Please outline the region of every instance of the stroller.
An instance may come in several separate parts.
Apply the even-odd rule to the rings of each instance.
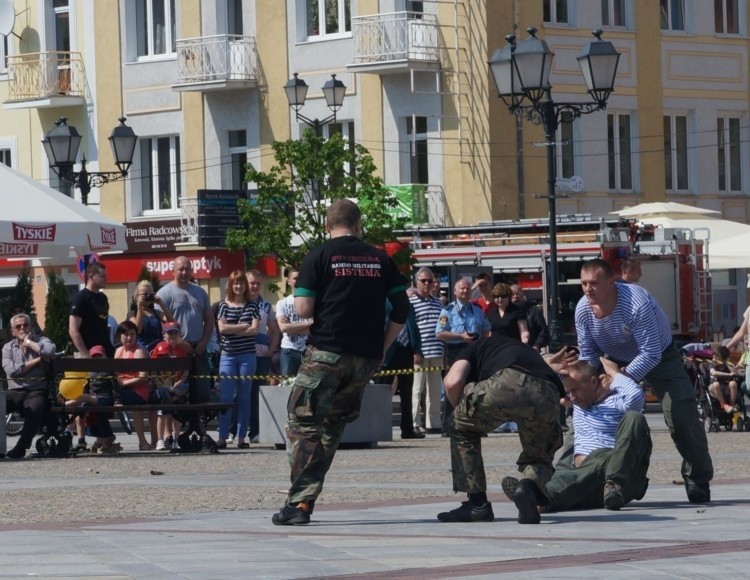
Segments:
[[[750,421],[742,394],[738,393],[733,412],[729,413],[724,410],[719,402],[711,393],[709,387],[713,381],[710,375],[710,369],[714,353],[710,347],[688,350],[683,350],[684,363],[693,385],[697,400],[699,417],[702,422],[707,433],[720,431],[722,427],[728,432],[736,427],[737,431],[750,431]]]

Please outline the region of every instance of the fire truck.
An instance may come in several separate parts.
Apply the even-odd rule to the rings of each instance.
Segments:
[[[594,218],[588,214],[558,216],[557,227],[558,294],[558,316],[563,342],[575,344],[574,309],[581,296],[580,271],[583,262],[595,258],[605,259],[618,275],[623,259],[630,257],[640,259],[643,275],[638,283],[650,291],[669,318],[673,333],[696,340],[711,340],[711,282],[708,266],[708,231],[657,228],[640,225],[633,220]],[[491,273],[494,282],[518,283],[523,287],[528,298],[542,305],[548,319],[549,301],[548,297],[550,261],[549,234],[549,221],[541,219],[524,219],[515,221],[496,221],[470,226],[448,227],[416,227],[406,233],[418,267],[427,266],[439,273],[442,281],[442,289],[451,300],[453,283],[460,278],[472,279],[481,272]]]

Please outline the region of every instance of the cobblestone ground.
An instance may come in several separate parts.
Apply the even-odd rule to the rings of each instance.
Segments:
[[[119,457],[82,455],[65,459],[25,459],[20,461],[0,460],[0,523],[6,524],[179,514],[190,512],[278,508],[283,502],[289,475],[285,452],[269,445],[257,444],[246,450],[229,449],[217,455],[198,455],[138,452],[135,438],[121,435],[125,450]],[[338,452],[320,500],[321,504],[437,497],[452,498],[448,439],[433,435],[423,440],[383,442],[375,449],[343,449]],[[750,479],[750,433],[722,432],[708,434],[717,480]],[[491,495],[502,495],[499,484],[503,476],[515,473],[515,461],[520,451],[518,436],[493,434],[482,441]],[[649,478],[653,484],[672,484],[680,479],[680,459],[659,416],[650,415],[654,445]]]

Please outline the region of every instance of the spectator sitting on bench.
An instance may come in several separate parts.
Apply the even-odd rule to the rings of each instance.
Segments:
[[[153,347],[151,353],[151,358],[176,358],[189,357],[193,351],[190,345],[182,339],[180,324],[175,321],[170,321],[163,324],[164,331],[163,335],[164,339]],[[156,446],[156,451],[171,450],[177,447],[177,441],[181,431],[181,424],[173,412],[159,411],[157,423],[158,440]],[[154,378],[156,384],[167,393],[173,403],[187,403],[189,387],[189,372],[186,370],[182,372],[170,373],[164,373]]]
[[[24,312],[11,317],[10,324],[13,339],[5,344],[2,349],[2,366],[8,378],[7,405],[7,413],[18,412],[24,416],[24,424],[16,446],[6,453],[6,458],[19,459],[24,457],[43,421],[48,404],[47,395],[47,385],[44,379],[44,371],[41,364],[43,359],[50,359],[54,357],[56,347],[54,343],[46,337],[32,334],[30,317]]]
[[[156,391],[152,382],[145,371],[123,372],[116,373],[121,389],[121,397],[123,405],[136,405],[155,404],[161,402],[161,392]],[[144,359],[149,358],[148,352],[137,342],[137,326],[132,322],[127,320],[118,324],[117,335],[122,346],[116,350],[115,359]],[[157,417],[156,410],[148,412],[152,440],[153,444],[149,444],[145,437],[144,430],[144,412],[133,412],[133,418],[134,427],[139,441],[139,450],[144,451],[154,450],[157,439]]]

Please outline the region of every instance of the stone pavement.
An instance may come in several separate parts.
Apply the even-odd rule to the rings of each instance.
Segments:
[[[283,452],[255,450],[250,453],[209,457],[154,459],[153,453],[114,458],[1,462],[0,493],[9,494],[25,489],[54,499],[48,507],[38,495],[37,504],[50,514],[42,521],[32,518],[33,506],[27,507],[28,518],[0,526],[0,578],[43,577],[56,578],[374,578],[579,578],[596,574],[616,578],[710,578],[731,575],[742,578],[750,567],[750,481],[745,462],[748,433],[717,433],[710,437],[715,464],[725,465],[736,462],[744,468],[712,483],[713,502],[702,507],[686,503],[684,488],[662,479],[651,485],[645,498],[617,512],[602,510],[543,515],[540,526],[517,525],[515,506],[502,495],[497,481],[492,480],[490,494],[496,518],[493,523],[447,524],[437,522],[435,514],[457,506],[461,498],[450,493],[448,473],[415,480],[412,487],[437,491],[434,497],[379,496],[376,490],[401,472],[386,463],[388,449],[340,452],[328,482],[329,498],[353,488],[359,501],[319,502],[310,525],[301,527],[275,527],[270,520],[273,511],[264,504],[253,510],[229,504],[224,511],[198,509],[195,493],[201,485],[222,494],[221,486],[248,485],[227,480],[228,474],[209,472],[229,460],[239,474],[243,465],[255,466],[257,476],[283,488]],[[111,490],[113,505],[127,497],[123,488],[152,495],[148,475],[111,473],[112,479],[85,479],[100,470],[103,478],[110,469],[150,469],[155,460],[166,472],[159,493],[179,495],[196,507],[172,516],[104,518],[90,506],[98,519],[84,522],[86,507],[75,521],[61,517],[63,504],[107,501],[101,490]],[[677,463],[672,445],[652,459],[654,464]],[[431,443],[442,462],[447,462],[447,441],[436,438]],[[658,439],[668,439],[659,416],[649,417]],[[428,447],[410,442],[399,453],[428,454]],[[350,481],[346,476],[362,470],[365,465],[368,483]],[[515,443],[515,435],[491,436],[490,442]],[[116,505],[111,514],[134,513]],[[180,466],[195,471],[171,475]],[[261,467],[260,461],[269,453],[272,459]],[[269,471],[273,464],[280,464],[277,475]],[[283,495],[276,494],[273,502],[281,503]],[[5,494],[6,502],[19,497]],[[508,472],[504,462],[499,472]]]

